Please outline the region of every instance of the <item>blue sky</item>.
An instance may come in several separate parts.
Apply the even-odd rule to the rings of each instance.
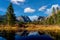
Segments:
[[[45,16],[50,15],[52,11],[51,12],[53,6],[54,7],[59,7],[60,5],[60,0],[0,0],[0,15],[2,15],[6,14],[7,9],[10,3],[11,2],[12,2],[14,10],[14,12],[16,15],[17,16],[25,15],[28,16]]]

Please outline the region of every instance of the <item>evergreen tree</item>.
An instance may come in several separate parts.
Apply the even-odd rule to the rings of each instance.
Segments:
[[[59,8],[59,7],[56,8],[58,12]]]
[[[56,11],[54,7],[52,9],[52,13],[54,13],[55,15]]]
[[[56,17],[57,19],[56,12],[56,11],[54,7],[53,8],[53,14],[54,24],[56,24],[56,19],[57,21]]]
[[[49,22],[50,26],[52,24],[54,24],[54,20],[52,16],[51,15]]]
[[[53,15],[51,16],[49,16],[51,17],[47,19],[47,24],[60,24],[60,11],[58,7],[57,8],[56,7],[57,11],[56,13],[55,8],[53,8]]]
[[[57,14],[57,24],[60,24],[60,11],[58,11]]]
[[[10,3],[9,7],[8,7],[6,15],[7,15],[7,19],[8,25],[12,25],[16,23],[16,19],[13,8],[12,3]]]

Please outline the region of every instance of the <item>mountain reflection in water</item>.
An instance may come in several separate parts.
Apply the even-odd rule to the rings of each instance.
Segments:
[[[27,31],[22,32],[22,35],[21,32],[18,32],[17,34],[15,34],[15,36],[13,36],[15,39],[14,40],[53,40],[53,38],[48,35],[47,34],[39,33],[39,32],[27,32]],[[0,36],[0,40],[7,40],[7,39],[4,38],[3,36]],[[13,38],[11,37],[11,38]],[[21,35],[20,34],[21,34]],[[9,40],[9,39],[8,40]]]
[[[21,36],[16,34],[15,36],[15,40],[53,40],[50,36],[45,34],[41,35],[37,32],[31,32],[26,36]]]

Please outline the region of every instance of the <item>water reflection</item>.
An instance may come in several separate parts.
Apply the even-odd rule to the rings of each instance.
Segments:
[[[41,35],[37,32],[31,32],[27,35],[30,36],[37,36],[35,35],[39,36]]]
[[[23,31],[25,32],[20,33],[22,32],[17,32],[15,35],[11,33],[6,37],[7,36],[2,36],[4,37],[0,36],[0,40],[6,40],[5,38],[9,37],[7,40],[12,39],[15,40],[53,40],[50,36],[42,33],[36,32],[31,32]],[[5,32],[5,34],[6,34],[6,33]],[[9,36],[10,35],[12,36]]]
[[[50,36],[45,34],[43,35],[41,35],[37,32],[31,32],[26,36],[21,36],[16,34],[15,36],[15,40],[53,40]]]
[[[0,40],[7,40],[5,38],[1,37],[0,36]]]

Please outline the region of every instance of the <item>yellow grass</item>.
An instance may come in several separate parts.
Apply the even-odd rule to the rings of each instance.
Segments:
[[[60,32],[60,26],[56,25],[28,25],[30,26],[25,29],[31,31],[37,30],[35,31],[47,31],[56,32]]]
[[[37,25],[29,24],[27,25],[28,27],[27,28],[23,28],[19,27],[15,26],[17,27],[6,26],[4,27],[0,27],[0,30],[5,30],[9,31],[14,30],[15,31],[22,30],[35,31],[47,31],[56,32],[60,32],[60,26],[56,25]]]

